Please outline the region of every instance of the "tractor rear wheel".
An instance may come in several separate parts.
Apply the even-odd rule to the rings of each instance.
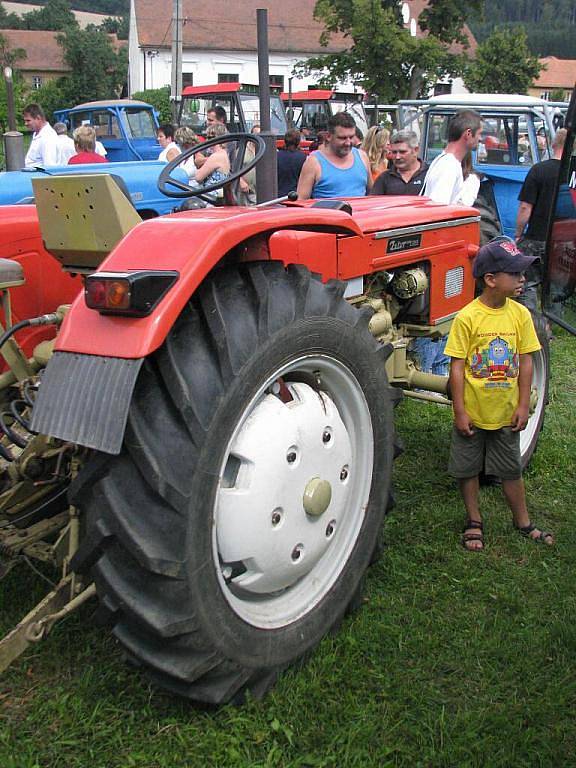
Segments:
[[[548,400],[548,395],[550,372],[550,359],[548,329],[544,316],[537,314],[532,314],[534,325],[542,348],[537,352],[532,354],[533,363],[532,391],[531,396],[533,409],[526,428],[520,434],[520,448],[523,470],[527,467],[536,449],[537,443],[544,424],[545,411]]]
[[[146,362],[136,387],[122,453],[117,457],[98,456],[77,480],[72,497],[87,515],[87,534],[74,564],[94,577],[102,606],[113,622],[113,631],[126,650],[162,687],[194,700],[216,704],[264,694],[281,670],[311,650],[339,622],[354,599],[372,557],[387,505],[394,449],[392,402],[384,368],[386,352],[370,335],[364,314],[346,304],[340,283],[323,284],[303,268],[265,262],[223,269],[201,286],[173,328],[162,348]]]

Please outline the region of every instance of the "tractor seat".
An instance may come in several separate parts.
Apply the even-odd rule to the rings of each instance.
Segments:
[[[0,258],[0,290],[4,290],[8,288],[22,285],[25,281],[24,272],[20,263],[9,259]]]
[[[340,210],[352,215],[352,208],[350,204],[341,200],[329,199],[319,200],[315,202],[310,206],[313,208],[320,208],[336,210]]]

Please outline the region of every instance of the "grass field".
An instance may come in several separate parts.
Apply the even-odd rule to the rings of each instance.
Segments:
[[[31,651],[0,679],[0,768],[141,768],[244,767],[315,768],[383,766],[509,767],[572,766],[576,763],[576,588],[574,511],[576,496],[576,341],[561,332],[552,347],[553,375],[546,427],[525,483],[534,520],[555,532],[558,542],[554,549],[536,545],[514,533],[498,488],[482,493],[487,523],[485,553],[467,554],[458,543],[463,514],[456,490],[445,473],[450,417],[447,409],[407,401],[398,408],[398,425],[407,447],[396,468],[397,505],[387,521],[385,555],[368,575],[364,607],[345,622],[338,634],[325,639],[306,666],[288,671],[265,701],[207,711],[169,697],[150,687],[142,675],[124,664],[120,650],[105,632],[89,625],[90,607],[56,628],[49,641]],[[10,574],[0,590],[0,632],[6,632],[45,590],[38,578],[25,570]]]

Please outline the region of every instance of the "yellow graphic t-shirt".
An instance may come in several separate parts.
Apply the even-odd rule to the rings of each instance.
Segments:
[[[464,404],[467,413],[474,424],[483,429],[498,429],[504,426],[509,426],[519,398],[518,380],[519,370],[519,355],[539,350],[540,346],[529,311],[515,300],[507,299],[503,307],[495,309],[486,306],[477,298],[461,310],[456,317],[451,328],[445,351],[448,356],[465,360]]]

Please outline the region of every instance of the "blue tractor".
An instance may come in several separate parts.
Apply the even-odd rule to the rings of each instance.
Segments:
[[[474,110],[482,115],[483,127],[482,141],[473,155],[473,167],[482,179],[479,196],[474,205],[482,214],[481,233],[483,243],[500,234],[514,236],[520,189],[531,166],[552,156],[551,142],[558,123],[557,116],[562,105],[550,105],[546,101],[533,97],[505,94],[454,94],[434,97],[424,101],[400,101],[398,107],[400,125],[420,133],[420,155],[429,163],[443,150],[448,140],[448,123],[455,114],[463,110]]]
[[[71,131],[82,125],[90,125],[94,127],[97,140],[101,142],[106,150],[108,160],[114,162],[146,160],[157,160],[161,149],[156,136],[159,125],[157,112],[153,106],[144,102],[126,99],[88,102],[69,109],[58,110],[54,114],[56,121],[65,122]]]

